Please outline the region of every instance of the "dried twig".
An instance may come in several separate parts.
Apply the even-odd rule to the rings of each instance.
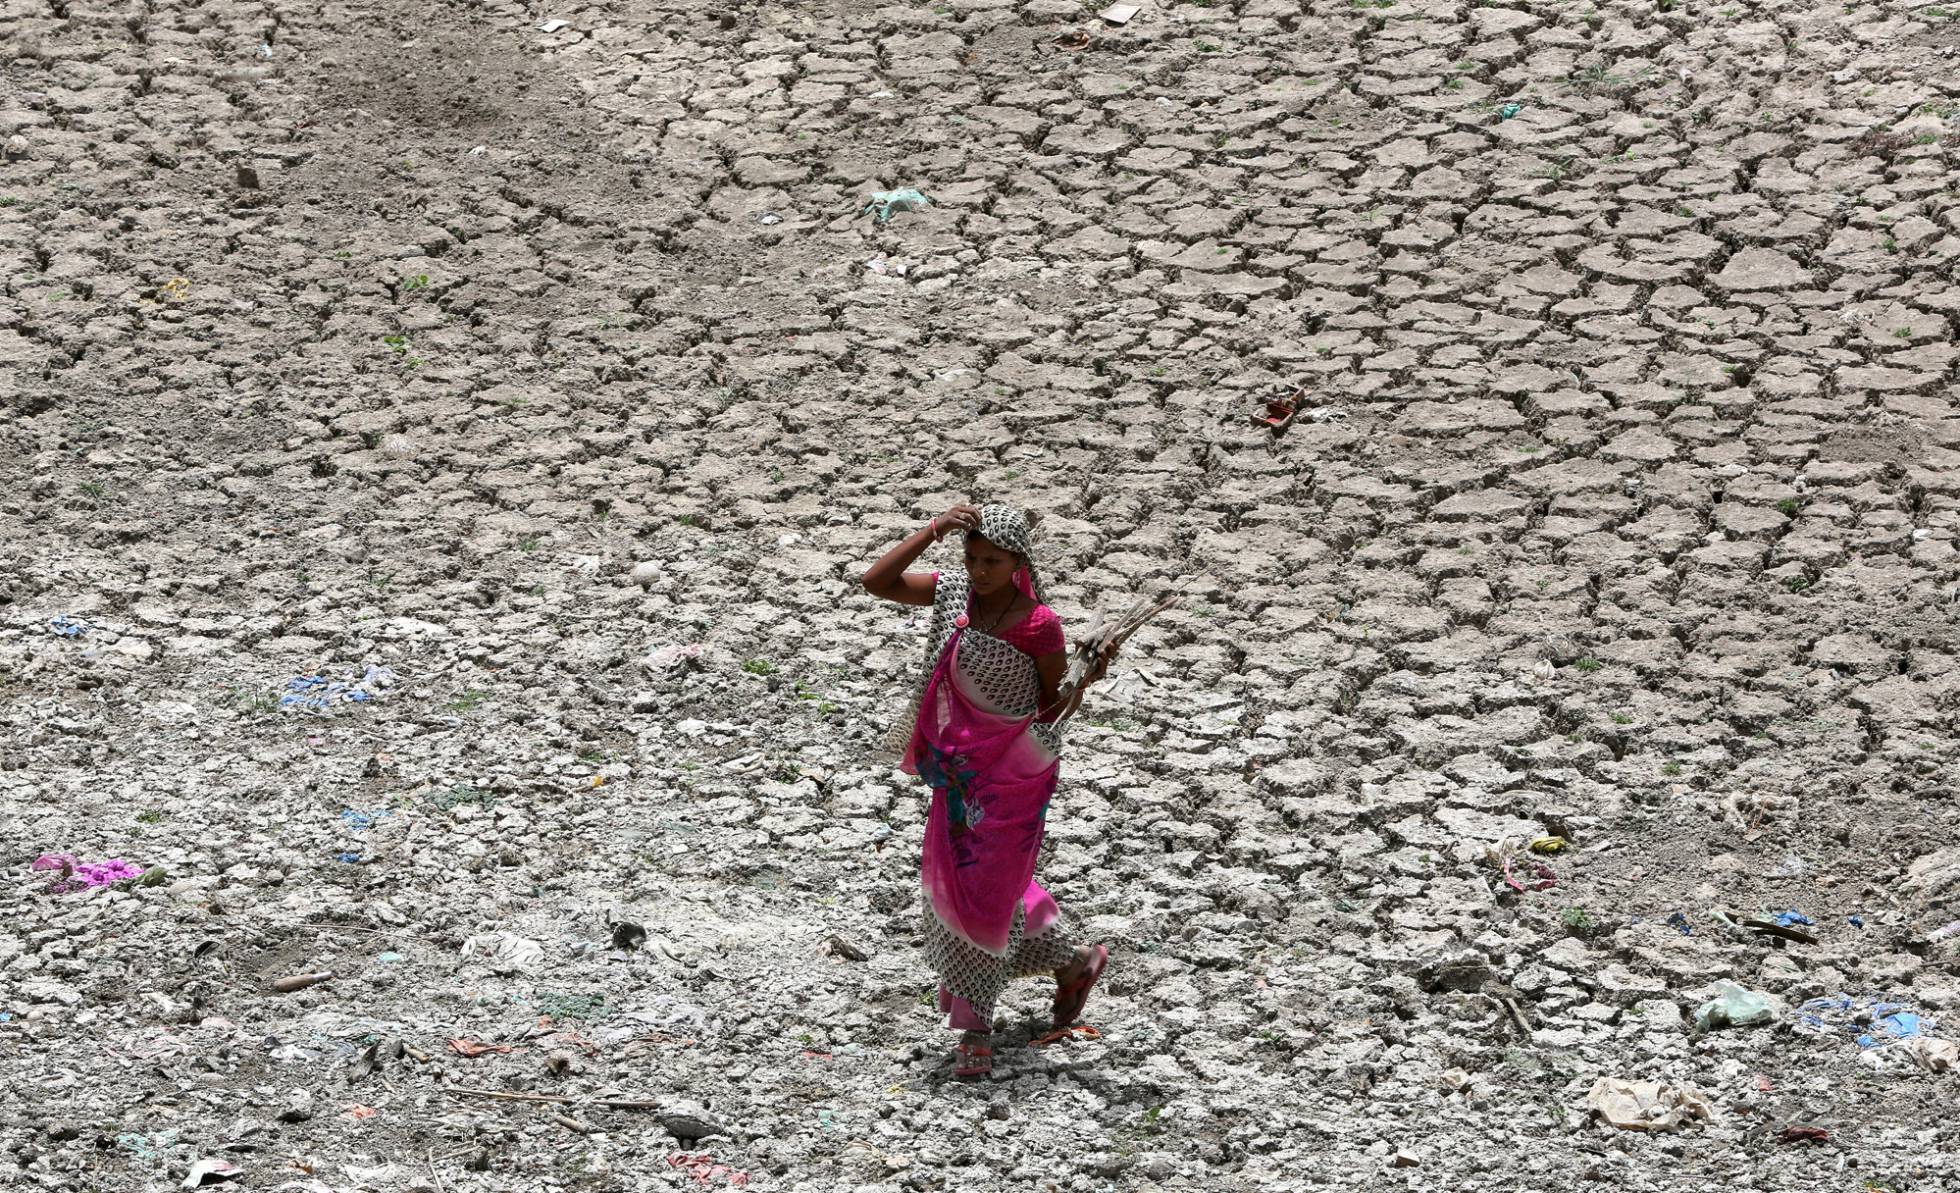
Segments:
[[[1067,670],[1058,688],[1057,703],[1065,707],[1106,649],[1119,646],[1156,615],[1177,605],[1180,599],[1180,594],[1173,593],[1156,599],[1143,598],[1114,623],[1105,624],[1103,616],[1099,611],[1088,629],[1075,643]],[[1065,721],[1076,711],[1072,709],[1059,720]]]

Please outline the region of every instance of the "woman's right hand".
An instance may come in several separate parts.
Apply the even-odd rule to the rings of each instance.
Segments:
[[[977,531],[981,523],[981,514],[979,509],[971,505],[961,504],[953,506],[934,520],[939,538],[958,531]]]

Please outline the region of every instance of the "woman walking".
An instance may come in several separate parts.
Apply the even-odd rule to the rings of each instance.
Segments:
[[[890,549],[862,577],[864,588],[881,599],[933,608],[926,661],[911,710],[893,737],[904,770],[924,778],[932,792],[920,867],[926,906],[926,953],[939,975],[939,1006],[962,1036],[954,1051],[955,1077],[975,1081],[992,1072],[991,1031],[995,1002],[1012,978],[1050,973],[1057,981],[1053,1015],[1057,1029],[1075,1022],[1108,960],[1106,947],[1073,945],[1059,924],[1057,903],[1033,877],[1049,804],[1058,780],[1060,744],[1056,723],[1073,711],[1089,684],[1103,677],[1113,646],[1065,702],[1057,694],[1067,666],[1061,622],[1043,600],[1030,546],[1031,518],[1008,505],[957,505]],[[906,573],[928,547],[955,530],[964,533],[964,573]]]

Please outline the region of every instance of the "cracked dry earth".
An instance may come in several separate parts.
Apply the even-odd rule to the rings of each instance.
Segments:
[[[1796,1030],[1805,998],[1892,995],[1937,1035],[1960,1018],[1954,797],[1960,429],[1954,413],[1960,10],[1916,3],[1155,2],[1117,28],[1070,0],[523,6],[8,0],[0,14],[0,442],[0,796],[7,868],[0,936],[0,1183],[8,1189],[169,1189],[207,1158],[237,1164],[245,1188],[300,1190],[1710,1188],[1913,1191],[1955,1187],[1954,1073],[1873,1063],[1850,1038]],[[1186,600],[1141,633],[1073,730],[1044,869],[1077,931],[1114,948],[1090,1038],[1036,1048],[1047,989],[1016,987],[993,1083],[952,1084],[918,941],[920,790],[871,754],[919,661],[922,621],[860,592],[854,578],[889,542],[961,499],[1008,499],[1044,512],[1051,596],[1069,624],[1175,586]],[[1602,1076],[1698,1089],[1716,1114],[1677,1133],[1618,1132],[1583,1111]],[[1701,1033],[1688,1020],[1722,978],[1777,999],[1772,1023]],[[133,862],[142,879],[55,895],[45,853]],[[356,681],[371,664],[396,675],[318,713],[279,707],[294,676]],[[1723,922],[1797,908],[1815,942],[1770,939]],[[878,227],[861,205],[900,186],[936,200]],[[1300,386],[1306,408],[1277,438],[1252,416]],[[330,982],[279,994],[274,979],[328,970]],[[487,1100],[445,1086],[572,1101]]]

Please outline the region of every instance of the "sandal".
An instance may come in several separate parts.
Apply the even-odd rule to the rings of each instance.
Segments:
[[[1108,961],[1108,949],[1099,944],[1092,947],[1081,976],[1069,983],[1058,982],[1053,1009],[1053,1020],[1055,1027],[1062,1028],[1074,1023],[1081,1015],[1089,993],[1101,975]]]
[[[990,1045],[969,1043],[964,1040],[954,1047],[956,1059],[953,1077],[961,1081],[977,1081],[990,1076],[993,1066],[993,1054]],[[959,1062],[962,1056],[965,1063]]]

